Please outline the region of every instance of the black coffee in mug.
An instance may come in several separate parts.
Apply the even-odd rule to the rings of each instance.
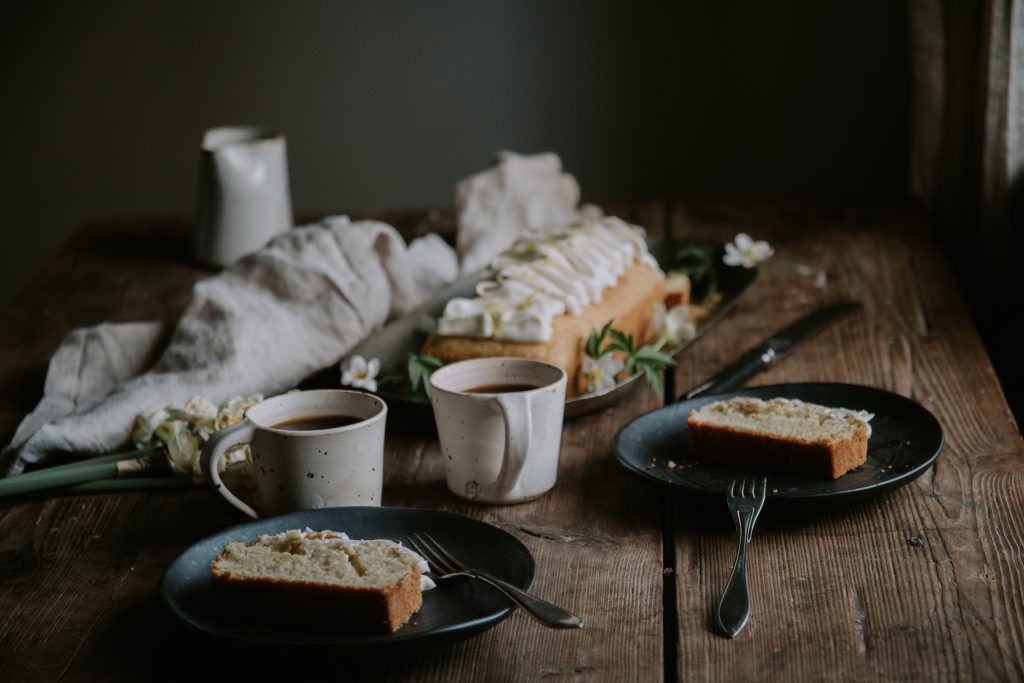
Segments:
[[[348,415],[327,415],[323,416],[306,416],[289,419],[272,425],[274,429],[293,431],[304,431],[325,430],[348,426],[361,422],[364,418]]]
[[[528,384],[517,384],[509,383],[507,384],[495,384],[481,385],[463,390],[463,393],[491,394],[510,393],[519,392],[532,390],[538,387]]]

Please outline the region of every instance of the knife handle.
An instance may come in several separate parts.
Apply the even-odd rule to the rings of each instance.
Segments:
[[[769,365],[775,358],[775,351],[770,348],[766,350],[752,350],[743,355],[739,360],[728,366],[701,384],[687,391],[680,399],[687,400],[700,396],[726,392],[741,385],[748,379]]]

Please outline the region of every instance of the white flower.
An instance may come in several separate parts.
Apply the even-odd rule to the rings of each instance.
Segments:
[[[194,397],[182,408],[168,406],[163,409],[136,415],[131,438],[138,449],[163,446],[167,453],[168,462],[175,473],[181,475],[190,474],[201,477],[205,476],[200,467],[200,457],[202,446],[218,430],[240,422],[248,408],[263,400],[262,394],[253,394],[246,396],[236,396],[226,399],[218,410],[209,400],[198,396]],[[219,471],[232,473],[244,480],[252,477],[248,444],[242,444],[228,450],[220,462]]]
[[[160,423],[153,435],[165,444],[167,450],[168,460],[174,472],[178,474],[191,474],[197,471],[200,452],[199,442],[189,429],[189,423],[179,420],[171,420]]]
[[[376,377],[380,369],[380,363],[378,359],[374,358],[368,361],[359,355],[354,355],[342,369],[341,385],[365,389],[369,391],[377,391]]]
[[[168,411],[164,409],[142,413],[136,416],[131,437],[133,444],[140,449],[149,447],[153,445],[154,433],[157,428],[164,422],[170,418]]]
[[[195,396],[186,404],[184,410],[168,406],[166,410],[172,419],[181,420],[189,423],[198,437],[204,442],[217,430],[215,423],[217,415],[217,408],[208,400],[199,396]]]
[[[226,479],[231,478],[233,483],[237,483],[249,489],[255,489],[255,477],[251,463],[251,456],[249,444],[239,444],[227,450],[218,463],[218,472]],[[196,474],[205,475],[197,470]]]
[[[616,377],[624,367],[624,362],[615,358],[609,351],[597,359],[587,356],[583,359],[582,371],[586,379],[588,392],[597,392],[613,388],[616,384]]]
[[[246,410],[253,405],[262,401],[264,397],[260,394],[252,394],[247,396],[236,396],[226,399],[221,405],[217,413],[214,423],[215,430],[219,430],[237,423],[241,421]]]
[[[774,251],[766,241],[754,241],[747,233],[738,233],[735,238],[734,243],[725,244],[726,252],[722,260],[725,264],[731,266],[741,265],[745,268],[752,268],[773,255]]]
[[[659,344],[673,346],[692,339],[696,336],[696,328],[690,317],[689,309],[687,305],[680,304],[667,311],[664,305],[660,302],[655,304],[653,315],[655,329]]]

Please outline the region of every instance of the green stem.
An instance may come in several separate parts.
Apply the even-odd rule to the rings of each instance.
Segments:
[[[79,460],[61,465],[51,466],[16,475],[17,479],[28,478],[34,478],[61,472],[74,471],[87,466],[99,465],[133,459],[161,451],[163,446],[151,448],[128,451]],[[1,484],[6,480],[0,480]]]
[[[87,482],[62,488],[57,492],[66,493],[94,493],[123,492],[143,490],[187,488],[200,487],[190,476],[166,476],[164,477],[135,477],[104,479]]]
[[[86,483],[119,476],[119,465],[122,461],[151,459],[158,449],[151,449],[146,451],[131,452],[98,457],[83,461],[39,470],[31,473],[0,479],[0,498]]]

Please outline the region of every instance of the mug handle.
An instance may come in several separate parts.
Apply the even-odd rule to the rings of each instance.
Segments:
[[[501,409],[505,430],[505,444],[501,468],[493,489],[500,494],[509,494],[517,485],[528,456],[528,450],[532,435],[532,418],[529,394],[510,393],[497,395],[493,399]]]
[[[254,509],[230,492],[223,482],[218,471],[218,463],[227,450],[235,446],[251,442],[255,432],[255,425],[247,417],[238,423],[217,432],[205,443],[201,456],[201,470],[206,473],[215,489],[230,503],[250,517],[257,519],[258,515]]]

